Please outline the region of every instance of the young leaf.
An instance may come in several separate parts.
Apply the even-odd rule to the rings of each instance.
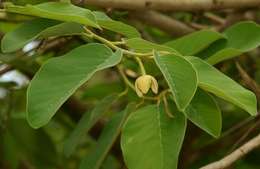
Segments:
[[[132,49],[133,49],[137,52],[152,52],[154,50],[161,51],[165,51],[173,53],[178,53],[177,51],[172,48],[171,48],[167,46],[161,45],[147,41],[141,38],[131,38],[133,39],[128,39],[125,41],[127,46]]]
[[[111,105],[112,102],[117,99],[117,95],[115,93],[104,98],[98,102],[94,109],[90,112],[86,112],[81,118],[76,127],[70,135],[65,141],[64,146],[64,153],[67,157],[71,155],[74,151],[75,150],[77,145],[84,134],[86,134],[95,124],[102,116],[107,110]]]
[[[187,35],[176,40],[170,41],[164,44],[176,50],[182,54],[183,55],[194,55],[206,48],[211,44],[217,40],[225,38],[222,34],[209,30],[204,30],[200,31]]]
[[[141,36],[139,32],[133,27],[131,26],[118,21],[113,20],[106,15],[105,13],[97,11],[94,11],[93,14],[95,15],[97,22],[101,27],[106,29],[112,31],[119,33],[127,37],[128,38],[132,38],[139,37]]]
[[[125,110],[114,115],[110,121],[108,123],[103,130],[100,137],[99,137],[97,145],[95,150],[85,157],[82,161],[79,168],[82,169],[98,169],[102,166],[101,165],[109,151],[116,139],[119,135],[121,131],[121,129],[126,120],[130,112],[134,111],[135,105],[136,104],[129,104]]]
[[[209,57],[207,60],[210,64],[215,64],[220,62],[242,54],[242,53],[247,52],[259,46],[260,44],[260,26],[257,24],[253,22],[249,21],[244,21],[246,22],[241,22],[227,29],[223,34],[227,37],[227,41],[224,45],[225,47],[221,50],[218,51]]]
[[[161,56],[156,52],[154,56],[155,57],[155,61],[157,65],[160,69],[166,80],[174,97],[177,106],[180,111],[183,111],[188,105],[192,99],[196,91],[197,87],[197,74],[191,63],[186,59],[185,58],[175,54],[170,54]]]
[[[82,25],[76,23],[68,22],[62,23],[58,21],[40,18],[39,18],[32,20],[25,23],[21,25],[13,31],[7,33],[3,38],[1,44],[2,51],[6,53],[11,52],[13,52],[23,47],[30,42],[35,39],[40,38],[45,38],[53,36],[61,36],[79,34],[84,31]]]
[[[163,106],[149,105],[138,110],[130,115],[123,129],[121,139],[121,146],[126,164],[129,169],[177,169],[178,157],[181,148],[185,133],[186,127],[186,120],[183,114],[177,111],[172,111],[174,114],[174,118],[169,118],[163,108]]]
[[[27,91],[27,117],[28,121],[33,128],[38,128],[48,123],[48,122],[59,108],[75,91],[75,90],[92,77],[93,74],[98,71],[115,65],[120,62],[122,55],[122,51],[116,51],[114,54],[110,49],[103,45],[94,43],[95,44],[91,44],[83,45],[75,49],[68,53],[63,56],[51,59],[44,64],[36,74],[30,84]]]
[[[25,6],[17,6],[10,3],[5,3],[5,8],[7,12],[17,13],[27,15],[36,16],[38,17],[51,19],[63,21],[68,22],[74,22],[94,27],[99,28],[99,26],[96,21],[94,14],[89,10],[84,8],[81,8],[65,2],[46,2],[48,3],[44,3],[36,5],[31,5],[29,4]]]
[[[256,115],[257,111],[257,105],[256,96],[250,91],[244,88],[228,77],[206,62],[196,57],[188,57],[191,62],[197,70],[198,73],[199,85],[203,89],[212,93],[219,97],[223,98],[223,99],[232,103],[245,110],[250,114],[252,115]]]
[[[190,104],[186,109],[184,113],[190,121],[191,121],[196,125],[214,137],[216,137],[220,136],[221,132],[222,124],[221,112],[216,102],[212,96],[211,96],[206,92],[200,89],[198,89],[195,95]]]

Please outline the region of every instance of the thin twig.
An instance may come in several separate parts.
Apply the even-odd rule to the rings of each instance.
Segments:
[[[209,12],[205,12],[207,13],[204,13],[204,16],[209,19],[218,24],[222,24],[221,25],[225,24],[226,20],[217,15],[214,14]]]
[[[95,39],[107,45],[111,48],[115,50],[121,49],[124,54],[133,56],[142,57],[150,58],[152,56],[152,52],[146,53],[142,53],[134,52],[121,48],[117,46],[112,42],[96,34],[87,28],[85,26],[84,30],[85,28],[86,33],[81,34],[89,38]]]
[[[239,72],[241,77],[246,85],[255,93],[258,99],[260,99],[260,88],[258,84],[254,81],[242,67],[238,62],[236,62],[236,66]]]
[[[247,131],[234,143],[232,147],[230,152],[234,151],[240,144],[241,146],[241,142],[242,144],[245,139],[246,141],[246,139],[250,134],[251,132],[255,130],[258,126],[259,124],[257,120],[253,125],[248,128],[250,129],[247,129]]]

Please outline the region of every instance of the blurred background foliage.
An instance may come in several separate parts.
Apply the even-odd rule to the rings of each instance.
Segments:
[[[77,167],[81,158],[85,156],[89,151],[95,147],[96,141],[102,128],[107,121],[106,117],[99,122],[81,141],[80,145],[72,156],[68,158],[63,155],[63,145],[64,141],[72,130],[84,112],[90,111],[97,102],[112,91],[117,92],[123,91],[124,85],[119,78],[115,70],[111,69],[97,73],[87,85],[83,85],[65,104],[59,111],[53,120],[46,126],[37,130],[32,129],[27,123],[25,114],[26,88],[30,80],[43,62],[50,58],[61,55],[73,48],[85,42],[78,37],[61,37],[38,41],[34,41],[27,45],[21,50],[15,53],[6,54],[0,53],[0,169],[73,169]],[[194,169],[206,164],[211,161],[219,159],[239,146],[260,131],[260,118],[249,117],[245,112],[238,108],[219,99],[218,101],[223,111],[223,134],[219,139],[215,139],[192,124],[188,123],[188,129],[181,154],[180,160],[180,169]],[[194,30],[198,30],[207,28],[221,31],[230,25],[243,20],[253,20],[260,23],[260,13],[259,9],[245,9],[243,10],[225,10],[213,12],[172,12],[164,13],[164,15],[181,22]],[[253,92],[259,91],[260,75],[260,60],[259,58],[260,50],[257,49],[237,58],[218,64],[217,67],[226,74],[242,84],[247,88],[252,89],[252,82],[257,88]],[[143,37],[150,41],[161,43],[174,39],[183,35],[183,34],[176,35],[144,21],[131,12],[125,11],[106,9],[100,9],[105,11],[114,19],[123,21],[134,26],[141,32]],[[31,17],[0,12],[0,36],[14,29],[25,21],[31,19]],[[260,148],[251,153],[246,157],[230,168],[236,169],[260,169]],[[115,145],[102,167],[104,169],[124,169],[121,153],[118,145]],[[105,115],[108,117],[115,111],[119,109],[123,102],[136,101],[135,93],[132,93],[122,101],[115,103],[111,110]],[[46,0],[10,0],[10,2],[20,5],[31,4],[46,2]],[[157,70],[152,63],[147,62],[145,65],[148,72],[156,75]],[[114,39],[119,39],[118,35],[105,31],[100,33],[102,36]],[[138,71],[136,65],[130,62],[126,64],[129,69],[129,74],[135,78],[135,74],[131,74],[130,69]],[[91,9],[98,9],[95,7],[84,6]],[[260,93],[256,93],[259,99]]]

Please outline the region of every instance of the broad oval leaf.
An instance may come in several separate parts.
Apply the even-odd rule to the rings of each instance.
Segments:
[[[245,52],[247,52],[259,46],[260,44],[260,26],[257,24],[253,22],[249,21],[244,21],[246,22],[241,22],[232,26],[226,30],[223,34],[227,37],[227,41],[224,45],[225,47],[217,52],[210,56],[207,60],[210,64],[216,64],[220,62],[234,57],[240,55]]]
[[[71,3],[61,2],[46,2],[48,3],[43,3],[36,5],[31,5],[29,4],[25,6],[17,6],[10,3],[5,3],[5,8],[7,12],[17,13],[26,15],[37,16],[43,18],[45,18],[57,20],[68,22],[73,22],[80,23],[84,25],[92,26],[93,27],[100,28],[96,20],[94,15],[90,10],[72,5]]]
[[[160,56],[156,51],[154,57],[157,65],[160,69],[165,78],[174,97],[177,106],[180,111],[184,111],[184,110],[188,105],[191,101],[196,91],[197,87],[197,74],[191,63],[186,59],[185,58],[175,54],[171,54],[165,55]]]
[[[47,2],[49,3],[45,3],[37,5],[28,5],[24,7],[22,6],[17,6],[7,3],[5,6],[7,11],[10,12],[18,13],[22,14],[35,16],[52,19],[63,21],[70,22],[80,23],[84,25],[87,25],[99,28],[100,27],[119,33],[129,38],[140,37],[140,34],[135,28],[131,26],[118,21],[113,20],[104,13],[102,12],[97,11],[91,12],[90,10],[83,8],[78,7],[68,3],[60,2]]]
[[[164,111],[163,106],[149,105],[138,110],[130,115],[123,129],[121,139],[121,146],[126,164],[129,169],[177,169],[178,158],[182,145],[185,133],[186,127],[186,120],[183,114],[175,110],[174,113],[174,118],[169,118]]]
[[[115,65],[120,62],[123,53],[119,50],[114,53],[110,49],[105,46],[101,44],[86,44],[88,45],[83,45],[60,57],[54,58],[47,61],[40,69],[36,74],[30,84],[27,91],[27,118],[30,125],[34,128],[38,128],[48,123],[48,122],[59,108],[75,91],[79,87],[84,83],[91,78],[94,73],[98,71]]]
[[[91,112],[86,112],[81,118],[76,127],[70,135],[65,141],[64,146],[64,153],[67,157],[71,155],[76,148],[80,140],[95,124],[104,114],[111,105],[118,97],[116,94],[113,94],[106,97],[99,101],[95,107]]]
[[[97,144],[96,149],[85,157],[83,159],[80,165],[79,169],[98,169],[101,167],[102,163],[105,159],[106,156],[119,135],[124,124],[129,114],[129,113],[133,112],[135,108],[135,104],[131,103],[126,107],[126,109],[125,110],[114,115],[104,128],[98,140]]]
[[[221,133],[222,125],[222,119],[221,112],[216,102],[212,96],[211,96],[206,92],[200,89],[198,89],[194,97],[189,105],[184,112],[188,119],[194,123],[196,125],[214,137],[219,137]]]
[[[76,35],[80,35],[84,32],[84,28],[81,24],[73,22],[63,22],[61,23],[48,28],[42,32],[40,33],[39,38],[44,38],[56,36],[67,36]]]
[[[233,57],[241,55],[243,52],[237,49],[233,48],[227,48],[223,49],[214,54],[205,60],[209,63],[213,65],[225,60],[233,58]]]
[[[133,27],[129,25],[122,23],[123,22],[113,20],[104,13],[103,12],[95,11],[92,13],[95,15],[97,22],[101,27],[111,31],[119,33],[127,37],[128,38],[140,37],[141,36],[139,32]]]
[[[177,39],[169,42],[165,43],[165,45],[170,47],[176,50],[182,54],[183,55],[194,55],[203,50],[209,46],[214,42],[220,39],[224,39],[226,37],[221,34],[217,32],[209,30],[204,30],[196,32],[195,32]]]
[[[250,91],[244,88],[228,77],[206,62],[196,57],[189,57],[189,59],[196,69],[198,73],[199,85],[203,89],[212,93],[219,97],[223,98],[223,99],[232,103],[243,109],[252,115],[256,115],[257,113],[257,103],[256,96]]]
[[[172,48],[171,48],[167,46],[161,45],[151,42],[148,41],[141,38],[130,38],[132,39],[128,39],[125,41],[126,45],[127,46],[132,49],[133,49],[137,52],[152,52],[154,50],[161,51],[165,51],[173,53],[178,53],[177,51]]]
[[[72,35],[79,34],[84,31],[82,25],[76,23],[70,22],[68,22],[62,23],[58,21],[41,18],[37,18],[37,19],[32,20],[25,23],[19,26],[19,27],[12,31],[7,33],[3,38],[1,44],[2,51],[6,53],[11,52],[13,52],[23,47],[27,44],[35,39],[40,38],[45,38],[53,36],[59,36]]]
[[[223,34],[227,37],[228,40],[227,47],[231,47],[234,48],[239,49],[242,51],[248,51],[253,49],[260,45],[260,26],[257,24],[251,21],[244,21],[246,22],[241,22],[234,25],[225,30]]]

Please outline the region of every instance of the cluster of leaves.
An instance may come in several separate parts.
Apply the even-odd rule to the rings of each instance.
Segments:
[[[152,62],[153,67],[158,70],[163,79],[159,84],[160,93],[154,97],[143,97],[144,102],[141,106],[130,102],[123,111],[114,114],[104,128],[98,140],[96,148],[81,161],[80,168],[100,168],[113,144],[121,131],[121,147],[126,164],[129,169],[170,169],[177,168],[178,158],[181,149],[185,134],[187,120],[189,120],[200,128],[214,137],[220,136],[222,125],[221,111],[214,97],[219,97],[241,108],[253,116],[257,113],[257,103],[255,95],[212,66],[220,62],[242,54],[257,47],[260,42],[260,26],[252,22],[242,22],[227,29],[222,34],[209,30],[202,30],[164,44],[156,44],[143,39],[135,28],[118,21],[113,20],[103,13],[75,6],[69,3],[53,2],[35,5],[18,6],[11,4],[5,4],[6,12],[21,14],[36,17],[8,33],[2,38],[1,47],[3,52],[10,53],[20,49],[33,40],[64,36],[82,36],[88,43],[92,39],[99,41],[82,45],[61,56],[50,59],[43,64],[31,81],[27,90],[27,119],[30,126],[36,129],[45,126],[65,102],[81,86],[85,83],[97,72],[112,67],[117,66],[128,88],[134,88],[124,73],[126,60],[138,60],[141,69],[145,69],[141,62]],[[67,156],[73,153],[83,135],[93,127],[109,108],[113,101],[121,99],[126,92],[114,95],[112,90],[110,95],[102,99],[91,112],[84,114],[74,130],[65,142],[64,151]],[[120,34],[125,37],[121,41],[114,42],[100,36],[96,32],[103,29]]]

